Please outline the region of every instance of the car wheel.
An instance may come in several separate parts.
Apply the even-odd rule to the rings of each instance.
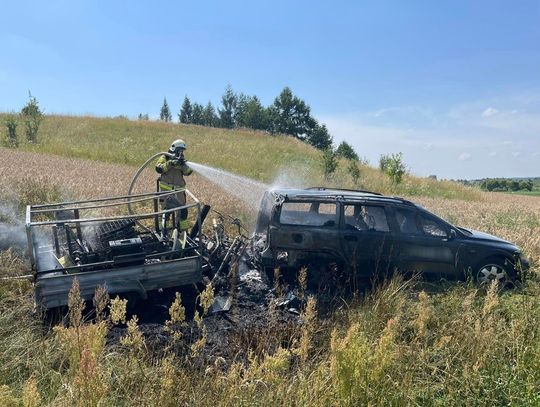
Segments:
[[[513,274],[503,260],[497,259],[489,259],[480,266],[477,270],[476,278],[478,285],[482,286],[489,285],[494,281],[497,281],[499,287],[511,287],[514,283],[514,278]]]

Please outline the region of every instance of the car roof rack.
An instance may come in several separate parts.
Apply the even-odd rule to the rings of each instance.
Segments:
[[[363,193],[367,193],[375,195],[382,196],[382,194],[376,192],[365,190],[353,189],[339,188],[335,188],[321,187],[315,186],[317,187],[310,187],[305,189],[310,190],[314,190],[325,191],[330,190],[339,191],[354,192]]]

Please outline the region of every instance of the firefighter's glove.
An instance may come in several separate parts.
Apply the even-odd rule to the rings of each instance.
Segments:
[[[186,159],[184,158],[180,158],[180,159],[176,161],[178,161],[180,166],[184,166],[186,163]]]
[[[182,165],[181,160],[175,159],[170,161],[170,165],[172,165],[174,167],[180,167]]]

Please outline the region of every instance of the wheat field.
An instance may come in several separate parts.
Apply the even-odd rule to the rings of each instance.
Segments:
[[[488,232],[518,243],[533,262],[533,275],[523,286],[511,291],[499,292],[496,286],[483,291],[466,282],[446,283],[435,287],[415,280],[394,279],[366,294],[343,302],[329,315],[316,313],[317,305],[313,300],[302,312],[303,323],[277,335],[278,325],[247,333],[250,337],[247,360],[226,360],[220,357],[207,358],[200,354],[198,345],[204,334],[186,350],[178,351],[178,326],[183,324],[181,301],[171,304],[165,347],[156,350],[148,344],[154,339],[143,334],[136,319],[121,323],[126,313],[118,301],[97,300],[96,309],[110,308],[109,316],[89,321],[83,321],[75,290],[70,302],[70,324],[49,330],[32,314],[32,288],[28,282],[0,282],[0,406],[93,406],[262,405],[357,406],[540,405],[540,284],[535,276],[540,259],[540,198],[475,192],[464,199],[415,195],[410,198],[455,224]],[[27,203],[123,194],[135,170],[134,166],[5,149],[0,149],[0,199],[19,209]],[[188,180],[191,191],[219,210],[253,220],[254,213],[244,204],[202,177],[194,176]],[[0,268],[3,275],[26,274],[28,265],[20,255],[11,250],[0,253]],[[141,181],[140,188],[154,188],[155,174],[148,170]],[[121,332],[120,341],[110,342],[112,332]]]

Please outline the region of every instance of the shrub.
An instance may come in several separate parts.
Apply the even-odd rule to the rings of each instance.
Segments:
[[[12,147],[18,147],[19,143],[17,134],[17,130],[18,122],[16,116],[13,114],[9,114],[11,115],[8,115],[5,121],[5,125],[7,130],[7,139],[6,137],[7,146]]]
[[[394,185],[399,184],[406,173],[406,167],[403,161],[403,155],[400,151],[400,153],[388,155],[381,155],[380,159],[379,164],[380,169],[388,175]]]
[[[357,185],[361,174],[357,162],[354,160],[349,160],[349,164],[347,168],[348,171],[352,178],[354,184]]]
[[[334,152],[332,149],[328,149],[323,152],[322,156],[322,160],[325,178],[328,180],[331,174],[335,172],[338,166],[338,161]]]
[[[386,172],[390,158],[390,156],[388,155],[381,155],[379,159],[379,168],[382,172]]]
[[[37,138],[38,132],[41,122],[43,118],[43,114],[39,107],[38,100],[29,93],[29,100],[26,104],[21,111],[21,117],[23,121],[25,128],[25,132],[28,142],[33,143],[37,142]]]

